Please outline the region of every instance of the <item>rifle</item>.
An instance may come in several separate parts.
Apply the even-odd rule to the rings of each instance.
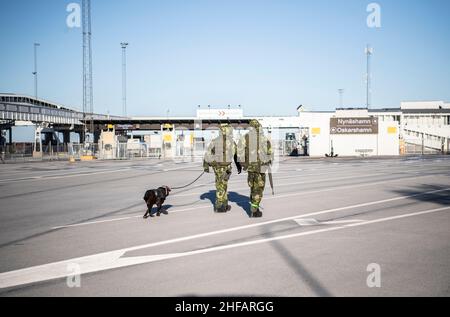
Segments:
[[[272,190],[272,194],[274,197],[275,193],[274,190],[273,177],[271,167],[271,165],[270,164],[268,170],[269,182]]]

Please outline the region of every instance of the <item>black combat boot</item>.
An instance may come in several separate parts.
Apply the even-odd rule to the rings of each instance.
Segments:
[[[252,206],[251,209],[251,218],[261,218],[263,215],[261,211],[260,212],[259,208],[256,208]]]
[[[259,209],[255,212],[253,212],[251,217],[254,218],[259,218],[263,217],[263,214]]]
[[[228,204],[226,210],[227,212],[231,211],[232,207],[229,205]]]
[[[218,208],[215,208],[214,212],[215,211],[217,213],[226,213],[228,211],[227,208],[228,207],[222,206]]]

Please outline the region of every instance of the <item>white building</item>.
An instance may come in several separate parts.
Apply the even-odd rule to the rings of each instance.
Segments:
[[[322,157],[326,155],[355,156],[399,155],[399,124],[395,121],[380,122],[377,117],[373,115],[366,109],[339,109],[334,112],[299,112],[300,126],[304,132],[305,130],[309,140],[309,155],[315,157]]]
[[[441,101],[427,102],[403,102],[399,108],[372,109],[338,109],[334,111],[309,111],[302,107],[298,107],[298,116],[274,117],[262,117],[244,116],[243,109],[198,109],[196,117],[189,118],[171,118],[178,120],[183,119],[184,122],[207,122],[211,120],[234,120],[238,122],[253,119],[259,120],[267,134],[269,133],[276,149],[281,153],[288,154],[296,152],[300,155],[306,153],[313,157],[323,157],[327,155],[352,156],[395,156],[403,154],[440,153],[450,151],[450,104]],[[173,132],[172,143],[179,139],[179,135],[189,135],[193,138],[208,141],[217,135],[216,128],[193,132],[178,125]],[[235,122],[235,136],[239,138],[245,129]],[[162,123],[165,118],[160,118]]]
[[[442,101],[436,101],[432,102],[403,102],[401,105],[402,116],[400,122],[402,130],[402,136],[406,143],[420,145],[423,143],[425,147],[439,151],[439,150],[448,152],[450,149],[450,103],[446,103]]]
[[[338,109],[334,112],[310,112],[299,108],[299,128],[309,136],[309,156],[323,156],[332,152],[340,156],[371,155],[389,155],[450,152],[450,104],[440,101],[426,101],[424,102],[402,102],[400,108],[392,109]],[[369,121],[370,117],[377,121]]]
[[[332,154],[343,156],[394,156],[404,154],[438,153],[450,151],[450,104],[442,101],[425,101],[421,102],[402,102],[400,108],[370,109],[338,109],[334,111],[309,111],[302,107],[297,108],[299,116],[273,117],[244,117],[241,109],[211,110],[207,109],[199,110],[198,119],[209,118],[232,118],[255,119],[259,120],[266,131],[271,133],[272,140],[281,142],[292,139],[293,135],[298,142],[298,148],[305,146],[304,137],[308,140],[307,146],[309,155],[315,157],[321,157]]]

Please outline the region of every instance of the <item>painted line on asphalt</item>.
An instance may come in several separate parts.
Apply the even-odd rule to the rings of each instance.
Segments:
[[[89,256],[32,267],[3,273],[0,274],[0,289],[7,288],[58,279],[73,276],[74,273],[70,271],[71,266],[76,264],[79,269],[76,273],[81,275],[91,273],[155,262],[172,259],[215,252],[278,241],[290,239],[322,233],[331,232],[351,228],[386,222],[440,212],[450,210],[450,207],[443,207],[424,211],[383,218],[340,226],[275,237],[255,240],[246,242],[225,245],[221,246],[178,253],[131,257],[123,257],[127,252],[145,248],[143,246],[102,253]]]
[[[62,175],[48,176],[43,175],[16,179],[8,179],[0,180],[0,183],[9,182],[27,181],[40,180],[47,180],[56,179],[67,178],[85,176],[95,175],[109,173],[113,173],[125,171],[129,171],[131,169],[129,168],[124,168],[122,169],[118,169],[103,171],[94,172],[86,173],[71,173]]]
[[[117,218],[89,222],[77,224],[67,225],[63,226],[59,226],[51,228],[51,230],[57,230],[65,228],[79,227],[80,226],[91,225],[103,223],[113,222],[118,221],[131,219],[135,218],[142,217],[142,215],[140,216],[132,216]]]
[[[301,214],[289,217],[266,221],[248,225],[241,226],[225,229],[178,238],[142,245],[144,246],[138,246],[137,249],[144,248],[148,248],[191,240],[226,233],[264,226],[276,223],[298,219],[307,217],[311,217],[357,208],[362,208],[377,205],[398,201],[405,200],[411,198],[450,191],[450,187],[443,189],[430,191],[418,194],[403,196],[399,196],[382,200],[378,200],[360,204],[336,208],[313,212],[305,214]],[[129,252],[136,249],[128,249]],[[139,216],[134,216],[135,218]]]
[[[327,188],[325,189],[308,191],[291,193],[282,195],[270,196],[264,199],[265,201],[269,200],[273,200],[283,198],[293,197],[311,194],[315,194],[325,192],[366,187],[383,184],[395,182],[402,181],[412,178],[416,179],[419,178],[423,178],[435,176],[436,175],[424,175],[424,176],[404,178],[399,179],[387,180],[379,182],[372,182],[364,184],[345,186]],[[101,220],[93,222],[88,222],[76,224],[71,224],[54,227],[50,228],[53,230],[61,229],[65,228],[78,227],[87,225],[98,224],[107,222],[111,222],[132,219],[141,217],[138,215],[134,215],[136,216],[123,217],[111,219]],[[200,206],[177,210],[169,211],[170,214],[176,213],[196,210],[201,209],[211,208],[211,204],[208,203],[204,206],[198,205]],[[405,198],[420,196],[428,193],[420,193],[420,194],[409,196],[400,196]],[[450,189],[450,188],[445,189],[436,192],[446,191]],[[434,193],[437,191],[428,192],[429,193]],[[245,201],[239,201],[240,203]]]
[[[160,164],[155,164],[157,165],[153,165],[138,167],[132,166],[126,167],[119,169],[110,169],[102,171],[94,172],[75,173],[71,173],[56,175],[47,176],[43,175],[39,176],[33,176],[21,178],[17,178],[1,179],[0,183],[9,182],[25,181],[29,181],[47,179],[54,179],[70,177],[85,176],[108,173],[112,173],[130,170],[152,170],[156,167],[164,167]],[[280,174],[293,173],[300,173],[301,177],[310,176],[314,176],[327,175],[330,173],[350,171],[355,171],[354,167],[337,168],[331,167],[333,168],[316,168],[312,170],[304,169],[300,172],[301,171],[292,170],[288,171],[280,169],[280,172],[274,172],[274,175]],[[381,171],[388,171],[393,169],[395,167],[385,167],[382,164],[379,170]],[[194,163],[178,168],[181,169],[190,168],[194,167],[198,167],[198,165]],[[305,174],[305,172],[311,172],[315,170],[319,170],[324,173],[314,174]],[[178,170],[176,169],[163,169],[163,171],[169,171]],[[360,168],[366,168],[366,165],[361,165]],[[417,165],[417,167],[424,167],[422,163],[422,165]],[[409,166],[407,167],[416,167],[414,166]],[[293,179],[295,177],[288,177]],[[380,164],[376,165],[380,167]],[[432,165],[431,163],[427,165]]]
[[[298,178],[305,178],[311,176],[315,177],[319,176],[330,175],[330,173],[320,173],[304,174],[300,174],[292,176],[285,176],[277,177],[277,175],[290,173],[290,175],[295,174],[291,171],[287,172],[279,172],[273,173],[275,182],[282,180]],[[184,191],[190,192],[189,191],[208,186],[214,185],[214,180],[209,181],[211,182],[206,183],[202,183],[194,186],[190,189]],[[242,179],[236,180],[236,179],[228,181],[228,185],[235,184],[242,184],[248,182],[244,174]],[[183,197],[199,194],[201,193],[196,193],[176,194],[176,193],[171,196]],[[386,175],[381,172],[375,175]],[[332,173],[342,172],[342,171],[336,171]],[[233,177],[241,177],[236,175]],[[214,177],[213,173],[210,174]],[[371,175],[366,175],[369,176]]]
[[[346,180],[349,179],[362,178],[359,176],[346,176],[348,177],[343,177],[324,179],[313,180],[309,181],[293,182],[288,183],[276,184],[277,187],[282,187],[296,185],[310,184],[323,182],[330,181]],[[186,197],[200,195],[204,193],[205,192],[194,192],[196,193],[180,194],[175,194],[172,196],[181,197]],[[368,174],[363,176],[367,177],[378,176],[382,176],[386,174],[379,173],[375,173],[377,174]],[[230,188],[230,189],[235,190],[241,190],[248,189],[248,184],[247,186],[234,188]],[[211,186],[211,184],[207,184],[207,186]],[[276,178],[275,181],[277,181]]]
[[[291,171],[289,172],[274,173],[274,181],[296,178],[305,178],[311,176],[315,177],[317,176],[330,175],[330,173],[322,173],[304,174],[306,175],[300,174],[293,176],[277,177],[277,175],[286,173],[295,174]],[[194,186],[190,189],[186,190],[188,192],[184,194],[173,194],[173,196],[183,197],[194,196],[192,195],[203,194],[198,192],[194,193],[190,193],[190,191],[207,186],[211,186],[211,184],[214,184],[214,180],[208,183],[205,183]],[[384,168],[382,169],[378,168],[374,171],[378,173],[372,175],[386,175],[386,172],[395,170],[392,168]],[[413,173],[417,175],[417,173],[423,173],[414,169],[408,170],[402,170],[402,174],[409,174]],[[332,172],[333,174],[339,172],[345,174],[345,172],[355,172],[355,169],[346,169]],[[230,184],[239,184],[247,181],[245,180],[232,180],[227,183]],[[292,183],[292,185],[296,185],[300,183]],[[373,176],[371,175],[363,175],[366,176]],[[327,180],[333,180],[332,178]],[[243,189],[242,187],[238,189]],[[429,172],[430,170],[425,171]],[[354,177],[348,177],[353,178]]]
[[[327,221],[323,222],[316,220],[318,219],[310,218],[299,218],[293,220],[300,226],[305,227],[312,226],[333,225],[338,225],[350,223],[355,223],[364,222],[364,220],[356,220],[358,219],[351,220],[331,221]]]
[[[11,182],[27,181],[44,180],[49,180],[67,178],[87,176],[102,174],[122,172],[127,171],[134,170],[138,171],[142,169],[130,167],[126,167],[119,169],[113,169],[101,171],[93,172],[73,173],[63,174],[51,176],[44,176],[46,175],[27,177],[23,178],[9,179],[4,179],[0,180],[0,183]],[[189,168],[193,166],[186,166],[182,167],[173,168],[165,169],[150,169],[147,171],[158,171],[169,172],[181,170]]]

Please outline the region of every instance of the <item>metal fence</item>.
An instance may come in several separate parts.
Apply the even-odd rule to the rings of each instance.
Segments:
[[[19,143],[7,144],[4,149],[4,152],[2,156],[4,160],[10,160],[14,161],[18,160],[43,159],[67,159],[68,157],[69,146],[64,144],[52,145],[42,145],[42,156],[38,156],[34,157],[35,145],[34,143],[25,143]]]
[[[108,145],[101,149],[97,143],[85,144],[73,143],[69,144],[47,145],[42,145],[42,159],[67,159],[71,157],[77,160],[84,158],[95,158],[103,160],[122,160],[145,159],[174,159],[180,161],[199,161],[203,159],[208,142],[204,141],[195,141],[192,145],[186,146],[185,142],[179,141],[170,147],[152,147],[146,143],[119,143],[114,146]],[[401,154],[406,155],[422,155],[441,154],[447,152],[450,145],[450,140],[446,140],[449,144],[445,144],[445,152],[441,149],[433,148],[434,144],[429,144],[419,139],[406,139],[401,142]],[[272,146],[276,157],[295,156],[300,156],[307,155],[307,142],[303,141],[289,140],[272,140]],[[14,143],[6,146],[3,158],[7,160],[33,159],[34,143]]]
[[[7,160],[13,160],[26,158],[30,158],[33,156],[34,144],[32,143],[15,143],[11,144],[7,144],[4,149],[4,153],[3,158]]]
[[[144,143],[137,144],[119,143],[116,148],[115,159],[124,160],[134,159],[139,158],[161,158],[161,148],[151,148],[148,144]]]
[[[293,140],[273,140],[272,143],[272,148],[276,156],[300,156],[307,154],[304,141],[300,142]],[[196,141],[192,146],[186,147],[183,142],[177,142],[176,146],[175,157],[179,159],[194,159],[203,158],[204,155],[209,142],[201,141]]]
[[[307,152],[305,148],[305,142],[300,142],[293,140],[273,140],[272,143],[272,148],[276,156],[298,156],[307,155]],[[183,142],[177,142],[176,146],[175,157],[179,159],[194,159],[203,158],[204,155],[209,142],[205,141],[197,141],[191,146],[186,147]]]
[[[176,148],[175,155],[177,159],[186,160],[190,160],[190,161],[201,158],[204,156],[208,143],[204,141],[195,141],[192,145],[186,146],[186,144],[182,141],[178,141],[176,145]]]
[[[134,144],[122,143],[118,143],[114,146],[106,145],[101,148],[100,149],[96,143],[95,157],[99,159],[106,160],[126,160],[148,158],[161,158],[162,154],[161,148],[151,148],[148,144],[144,143]]]
[[[439,149],[437,145],[435,144],[430,144],[427,142],[420,139],[405,139],[401,144],[401,154],[408,155],[425,155],[442,154],[444,153],[442,148]]]
[[[278,140],[280,141],[276,141],[272,142],[272,145],[276,154],[280,156],[304,156],[308,155],[307,146],[308,146],[306,142],[305,141],[289,140]]]
[[[88,144],[70,143],[68,147],[68,155],[76,159],[80,159],[83,157],[98,157],[99,152],[98,149],[98,144]]]
[[[42,154],[42,159],[67,159],[72,158],[76,160],[87,159],[115,160],[150,159],[174,159],[180,161],[199,161],[203,159],[208,142],[204,141],[195,141],[192,145],[186,146],[185,142],[179,141],[170,147],[152,147],[146,143],[117,143],[115,146],[107,145],[101,148],[95,143],[84,144],[76,143],[52,145],[42,145]],[[27,159],[33,159],[34,147],[34,143],[16,143],[6,146],[5,150],[4,159],[8,160]],[[272,144],[276,156],[283,156],[302,155],[304,150],[303,146],[296,141],[274,141]],[[35,157],[36,160],[41,157]]]

